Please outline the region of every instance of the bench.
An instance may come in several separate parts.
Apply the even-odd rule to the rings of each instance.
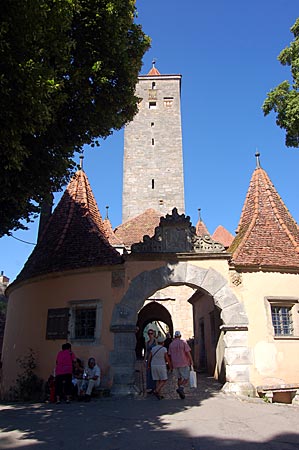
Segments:
[[[265,385],[257,386],[256,389],[259,396],[264,398],[270,403],[276,402],[281,403],[289,403],[299,405],[299,384],[279,384],[275,385]]]

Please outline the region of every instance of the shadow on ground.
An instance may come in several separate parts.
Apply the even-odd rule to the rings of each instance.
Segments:
[[[74,402],[69,405],[37,404],[0,404],[0,446],[1,450],[10,449],[38,450],[42,449],[65,450],[84,447],[88,449],[111,450],[160,450],[168,448],[172,450],[182,449],[193,450],[286,450],[299,448],[299,435],[291,432],[283,432],[275,425],[275,421],[282,424],[280,415],[285,411],[295,423],[298,417],[298,409],[285,406],[281,408],[262,403],[256,404],[247,403],[224,395],[220,390],[221,386],[212,379],[200,377],[198,388],[187,393],[186,400],[181,400],[173,393],[166,394],[166,398],[160,401],[153,397],[138,396],[134,398],[104,398],[96,399],[89,403]],[[269,422],[275,427],[275,435],[269,437],[262,422],[268,415]]]

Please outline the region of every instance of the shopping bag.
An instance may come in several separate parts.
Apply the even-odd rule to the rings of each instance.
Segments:
[[[197,375],[193,368],[193,366],[191,366],[189,380],[190,388],[197,388]]]

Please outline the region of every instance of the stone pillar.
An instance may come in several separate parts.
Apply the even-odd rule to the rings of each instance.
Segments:
[[[223,388],[224,392],[253,397],[256,396],[254,387],[250,382],[250,376],[249,367],[252,363],[251,351],[248,347],[248,334],[247,327],[234,326],[230,325],[221,327],[224,332],[224,339],[225,351],[224,356],[226,368],[226,382]]]
[[[134,389],[135,373],[135,367],[136,357],[135,353],[136,339],[135,335],[136,329],[136,324],[124,324],[122,325],[115,325],[110,328],[114,333],[114,349],[110,355],[110,363],[113,368],[113,386],[111,391],[113,395],[120,395],[118,396],[136,394],[136,390]]]

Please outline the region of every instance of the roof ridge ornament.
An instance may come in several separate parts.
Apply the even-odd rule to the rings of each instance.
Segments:
[[[84,155],[82,154],[80,154],[79,159],[80,160],[79,164],[80,170],[83,170],[83,165]]]
[[[255,154],[256,160],[256,166],[257,170],[259,168],[261,168],[260,161],[260,153],[257,149]]]

